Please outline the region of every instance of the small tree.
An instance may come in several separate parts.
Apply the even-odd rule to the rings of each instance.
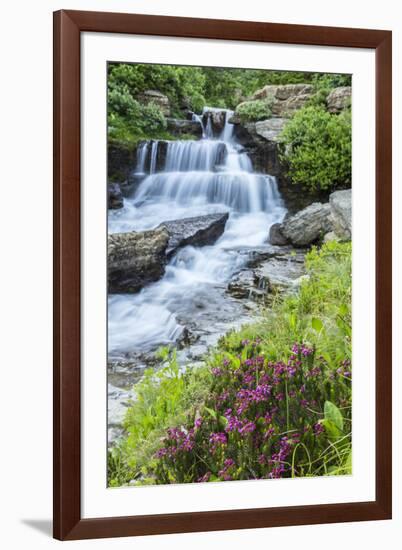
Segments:
[[[293,184],[301,184],[311,189],[332,189],[351,184],[351,114],[349,109],[338,115],[332,115],[319,106],[308,106],[296,112],[281,134],[281,159],[287,164],[288,174]]]

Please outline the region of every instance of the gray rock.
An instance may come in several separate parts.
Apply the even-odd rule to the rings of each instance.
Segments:
[[[170,256],[179,248],[187,245],[198,246],[202,246],[214,244],[219,237],[223,234],[226,222],[228,218],[228,213],[220,213],[164,222],[158,227],[166,229],[169,235],[168,245],[165,253]]]
[[[311,97],[314,91],[313,86],[308,84],[289,84],[287,85],[268,85],[257,91],[253,94],[252,99],[272,99],[272,107],[271,107],[273,115],[277,117],[289,117],[297,110],[304,106]]]
[[[202,127],[200,123],[196,121],[183,119],[167,118],[167,130],[172,134],[177,137],[184,135],[192,135],[196,138],[197,137],[201,137],[203,132]]]
[[[108,209],[118,209],[122,208],[124,203],[123,198],[122,192],[119,183],[108,183]]]
[[[203,122],[205,126],[210,118],[212,128],[215,133],[219,133],[223,130],[225,123],[227,111],[223,110],[216,109],[212,109],[204,112],[203,117]]]
[[[169,240],[169,234],[166,228],[160,227],[154,230],[142,232],[116,233],[108,236],[108,283],[109,293],[133,293],[137,292],[146,285],[161,278],[165,271],[166,259],[166,251]]]
[[[329,198],[330,210],[330,221],[334,231],[341,240],[350,240],[352,233],[352,193],[351,188],[347,190],[342,190],[332,193]]]
[[[255,278],[254,271],[250,269],[242,271],[233,277],[228,286],[228,292],[234,297],[239,299],[250,298],[251,293],[255,288],[256,284]]]
[[[285,251],[278,254],[263,261],[253,269],[244,269],[233,277],[228,286],[228,293],[234,297],[240,299],[247,299],[256,302],[265,302],[270,300],[270,296],[279,292],[292,291],[296,289],[300,278],[305,274],[304,261],[305,250],[300,250],[296,251],[290,248]]]
[[[335,88],[331,91],[327,97],[327,107],[328,111],[335,114],[339,113],[351,104],[351,86],[345,87],[339,87]]]
[[[282,226],[281,230],[284,236],[296,247],[301,247],[310,245],[317,241],[332,229],[332,225],[329,217],[331,210],[329,203],[324,204],[320,203],[314,203],[285,220]]]
[[[273,245],[279,246],[283,246],[288,244],[288,242],[287,238],[283,235],[282,230],[282,224],[280,223],[274,223],[270,228],[268,239],[269,243]]]
[[[283,129],[288,121],[287,119],[283,118],[271,118],[266,120],[260,121],[255,123],[255,130],[256,134],[260,136],[264,139],[268,141],[272,141],[277,142],[280,134]]]
[[[270,293],[276,293],[286,291],[297,288],[297,282],[305,272],[304,265],[304,251],[297,253],[291,253],[285,256],[279,256],[271,259],[263,263],[255,272],[256,281],[258,289],[265,289]]]
[[[152,103],[156,105],[161,109],[162,113],[166,116],[170,116],[170,103],[168,97],[157,90],[146,90],[137,95],[137,99],[142,103],[147,105]]]
[[[336,233],[333,231],[331,231],[324,235],[323,242],[325,243],[333,241],[338,241],[340,240]]]

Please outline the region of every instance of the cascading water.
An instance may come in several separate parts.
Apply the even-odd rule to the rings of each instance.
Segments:
[[[138,152],[136,173],[143,173],[150,148],[149,175],[142,181],[134,196],[125,200],[123,209],[109,212],[109,232],[119,232],[144,230],[156,227],[163,221],[180,219],[218,212],[229,212],[229,217],[223,234],[214,245],[196,248],[189,246],[179,250],[170,261],[161,280],[148,286],[136,295],[110,295],[109,300],[109,355],[115,359],[131,353],[146,353],[163,345],[176,343],[186,327],[195,328],[199,334],[222,334],[239,320],[241,306],[225,292],[229,279],[248,261],[244,250],[263,245],[266,241],[270,225],[281,220],[285,213],[275,179],[268,175],[253,173],[251,160],[234,138],[232,124],[228,122],[232,112],[226,111],[224,127],[219,136],[214,137],[211,119],[212,109],[206,109],[198,121],[203,122],[203,138],[197,141],[172,141],[167,144],[164,170],[157,173],[158,141],[144,143]]]

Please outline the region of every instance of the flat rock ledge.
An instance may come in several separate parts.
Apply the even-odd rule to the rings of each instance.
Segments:
[[[169,257],[179,248],[189,245],[196,246],[204,246],[214,244],[219,237],[223,234],[229,214],[227,213],[214,214],[164,222],[158,227],[164,228],[168,231],[169,237],[168,245],[166,253]]]
[[[135,293],[139,291],[145,286],[160,279],[164,274],[168,259],[180,248],[188,245],[197,246],[213,245],[223,233],[228,216],[227,212],[164,222],[154,230],[139,232],[117,233],[108,236],[108,293]]]
[[[151,231],[122,233],[108,235],[108,293],[136,293],[147,284],[158,280],[164,275],[167,258],[166,253],[169,240],[169,234],[166,228],[161,227]]]

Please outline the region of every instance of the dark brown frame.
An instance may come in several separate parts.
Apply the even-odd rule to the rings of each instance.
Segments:
[[[391,519],[392,501],[391,422],[391,247],[391,90],[392,34],[388,31],[188,18],[63,10],[54,13],[54,318],[54,537],[63,540],[266,527],[355,521]],[[372,502],[347,503],[222,511],[87,519],[81,519],[80,498],[81,477],[80,466],[80,174],[80,35],[83,31],[184,37],[362,48],[375,49],[376,63],[376,500]]]

